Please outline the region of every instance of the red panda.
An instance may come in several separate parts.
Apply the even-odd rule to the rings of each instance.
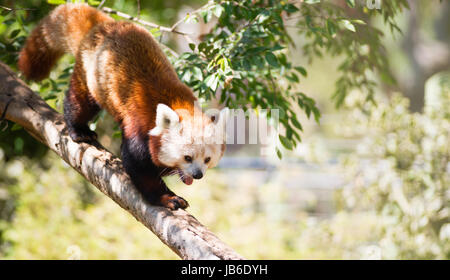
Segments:
[[[208,168],[215,166],[224,153],[225,142],[210,140],[219,138],[223,140],[223,129],[227,111],[223,110],[214,116],[208,116],[195,104],[196,98],[191,90],[180,81],[176,73],[155,40],[147,30],[130,22],[116,21],[102,12],[85,4],[67,4],[59,6],[43,19],[31,33],[19,55],[18,67],[27,79],[39,81],[47,77],[57,60],[66,52],[75,55],[75,64],[68,91],[64,101],[64,115],[70,137],[76,142],[88,142],[96,139],[96,134],[88,128],[88,124],[101,109],[105,109],[119,123],[122,133],[121,157],[125,169],[136,187],[150,203],[174,210],[188,207],[187,201],[173,193],[165,184],[161,177],[177,173],[185,184],[190,185],[194,179],[200,179]],[[197,141],[198,136],[204,136],[203,141]]]

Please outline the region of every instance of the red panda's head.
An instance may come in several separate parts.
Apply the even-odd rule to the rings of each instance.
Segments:
[[[209,115],[203,113],[200,108],[196,108],[192,111],[182,110],[175,110],[164,104],[158,104],[156,118],[156,126],[149,131],[150,139],[150,149],[153,161],[157,164],[175,169],[184,183],[190,185],[194,179],[199,179],[203,177],[207,169],[216,166],[223,154],[225,149],[225,126],[228,113],[228,109],[226,108],[215,114]],[[157,146],[151,143],[157,139],[158,143]]]

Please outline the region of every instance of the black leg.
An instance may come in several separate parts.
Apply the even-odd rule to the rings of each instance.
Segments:
[[[160,169],[152,163],[148,148],[146,138],[134,137],[136,138],[128,139],[123,138],[121,149],[121,155],[123,164],[133,183],[148,202],[152,204],[166,207],[172,210],[175,210],[179,208],[185,209],[188,205],[187,201],[173,193],[165,184],[160,175]]]
[[[90,142],[96,140],[97,136],[95,132],[91,131],[88,126],[89,121],[95,117],[100,110],[100,108],[92,98],[84,85],[82,85],[75,74],[72,76],[69,89],[64,100],[64,117],[69,130],[69,134],[73,141],[78,142]]]

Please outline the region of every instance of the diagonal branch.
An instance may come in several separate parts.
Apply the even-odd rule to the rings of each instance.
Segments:
[[[177,30],[177,27],[189,17],[189,16],[200,13],[201,11],[206,9],[218,3],[210,2],[187,14],[170,27],[163,26],[150,22],[140,19],[140,1],[138,0],[138,13],[137,17],[132,16],[128,14],[112,9],[108,7],[102,7],[104,3],[103,0],[97,8],[100,9],[104,12],[108,14],[113,14],[118,16],[141,24],[148,27],[155,28],[163,32],[172,33],[183,36],[185,40],[189,43],[195,43],[193,39],[189,36],[193,34],[191,34]],[[160,43],[161,47],[165,49],[169,52],[174,56],[179,57],[178,53],[173,50],[164,44]]]
[[[226,245],[192,216],[184,210],[171,211],[165,208],[153,206],[146,203],[132,184],[129,177],[124,170],[120,159],[113,155],[97,143],[93,145],[73,142],[67,133],[67,128],[62,116],[50,107],[22,81],[5,65],[0,62],[0,115],[4,115],[7,119],[20,125],[34,137],[46,145],[102,192],[113,200],[159,237],[162,242],[164,243],[183,259],[243,259],[240,255]]]
[[[219,3],[209,2],[208,3],[195,10],[188,13],[183,17],[176,22],[176,23],[172,25],[170,29],[173,31],[173,30],[177,30],[175,29],[190,16],[193,15],[197,14],[202,11],[205,10],[210,7]]]
[[[118,11],[112,9],[108,7],[103,7],[101,10],[106,13],[111,14],[113,14],[126,19],[133,21],[152,28],[156,28],[163,32],[167,32],[174,33],[180,35],[187,36],[191,34],[183,32],[175,29],[163,26],[150,22],[143,20],[138,17],[134,17],[125,13]]]

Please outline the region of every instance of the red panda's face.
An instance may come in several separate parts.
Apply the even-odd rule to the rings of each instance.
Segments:
[[[225,146],[225,124],[227,113],[227,109],[223,110],[213,118],[204,114],[199,110],[193,115],[181,112],[176,112],[169,107],[163,104],[159,104],[157,108],[156,126],[148,133],[152,136],[160,136],[160,142],[159,149],[157,153],[158,161],[165,166],[175,168],[183,182],[188,185],[192,184],[193,179],[199,179],[203,177],[207,169],[216,166],[223,154]],[[179,114],[184,117],[180,120]]]

